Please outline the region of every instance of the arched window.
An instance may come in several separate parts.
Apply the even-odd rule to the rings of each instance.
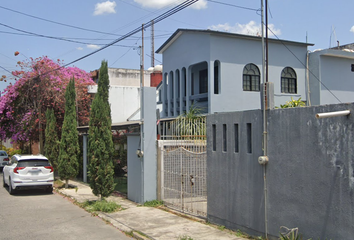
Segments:
[[[297,93],[297,79],[295,71],[290,67],[286,67],[282,70],[281,77],[281,92],[284,93]]]
[[[260,91],[260,72],[257,66],[253,64],[248,64],[244,67],[243,72],[243,90],[246,91]]]

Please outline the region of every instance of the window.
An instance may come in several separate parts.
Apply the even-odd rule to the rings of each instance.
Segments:
[[[180,96],[180,74],[179,70],[176,70],[176,88],[177,92],[176,94],[177,96],[175,97],[179,98]]]
[[[297,83],[296,74],[294,70],[290,67],[285,67],[287,68],[284,68],[281,74],[281,92],[284,93],[297,93]]]
[[[214,64],[214,94],[219,94],[219,67],[220,64],[219,61],[215,61]]]
[[[172,70],[170,73],[170,90],[171,88],[170,93],[171,94],[170,99],[173,99],[174,97],[174,78]]]
[[[199,72],[199,92],[200,94],[205,93],[209,92],[208,91],[208,74],[207,69],[205,69]]]
[[[354,64],[351,64],[351,71],[354,72]]]
[[[253,64],[248,64],[244,67],[243,72],[243,90],[246,91],[260,91],[260,72],[257,66]]]

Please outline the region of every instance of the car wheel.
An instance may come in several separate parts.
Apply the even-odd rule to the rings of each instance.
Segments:
[[[8,183],[9,188],[8,186],[9,193],[10,195],[14,195],[16,191],[14,191],[16,190],[12,188],[11,179],[9,179],[9,185]]]
[[[52,193],[53,191],[53,187],[48,187],[46,190],[47,193]]]
[[[6,184],[4,174],[3,177],[3,187],[6,187]]]

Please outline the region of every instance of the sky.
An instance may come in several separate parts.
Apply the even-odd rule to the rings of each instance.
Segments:
[[[142,44],[142,34],[139,30],[136,34],[103,49],[102,47],[141,27],[183,1],[183,0],[75,0],[52,1],[44,0],[12,0],[0,2],[0,76],[7,75],[7,81],[0,82],[1,91],[10,83],[15,81],[10,73],[18,68],[16,63],[31,58],[46,56],[54,60],[61,59],[66,64],[75,62],[69,66],[75,66],[88,72],[99,68],[102,60],[108,60],[108,67],[117,68],[140,69],[140,52],[139,48]],[[271,30],[268,37],[301,42],[308,42],[314,44],[309,50],[324,49],[336,46],[338,40],[341,45],[354,43],[354,0],[321,1],[317,0],[268,0],[268,25]],[[178,28],[197,29],[207,29],[253,35],[259,35],[261,31],[261,0],[199,0],[198,2],[153,25],[154,27],[154,46],[155,52]],[[151,65],[152,51],[152,32],[150,27],[144,31],[144,68],[148,69]],[[155,65],[162,64],[162,56],[154,53]],[[20,52],[16,57],[15,51]]]

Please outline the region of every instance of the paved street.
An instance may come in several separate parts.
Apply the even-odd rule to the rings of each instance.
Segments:
[[[120,240],[132,239],[112,226],[107,224],[102,220],[97,217],[93,217],[87,212],[57,194],[48,194],[38,190],[30,190],[21,192],[14,196],[9,195],[7,188],[0,187],[0,239],[14,239],[19,240],[24,239],[28,240],[33,239],[83,239],[87,240],[94,239],[122,239]],[[3,177],[1,171],[0,176],[1,187]]]

